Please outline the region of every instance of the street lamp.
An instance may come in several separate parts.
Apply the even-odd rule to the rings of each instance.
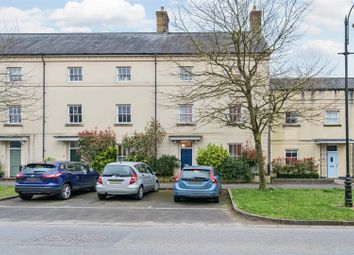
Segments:
[[[345,23],[345,49],[344,53],[342,53],[345,57],[345,120],[346,142],[346,176],[344,184],[345,184],[345,206],[347,207],[351,207],[353,206],[352,199],[352,182],[350,176],[349,165],[349,117],[348,94],[348,55],[350,54],[354,54],[348,52],[349,37],[349,21],[350,15],[354,7],[354,4],[353,4],[347,16],[345,16],[344,25]]]

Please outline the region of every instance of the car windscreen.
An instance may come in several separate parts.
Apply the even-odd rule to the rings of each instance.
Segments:
[[[182,172],[181,178],[184,179],[209,179],[210,177],[210,170],[206,169],[184,169]]]
[[[131,176],[131,173],[132,169],[130,166],[126,165],[107,165],[104,169],[102,175],[105,176],[115,176],[126,177]]]
[[[24,174],[41,173],[48,172],[54,169],[55,167],[55,165],[49,164],[28,164],[24,169],[23,167],[22,171]]]

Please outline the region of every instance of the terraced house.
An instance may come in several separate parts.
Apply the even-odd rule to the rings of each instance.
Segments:
[[[22,104],[9,104],[4,115],[5,120],[0,129],[0,162],[6,176],[14,176],[18,171],[18,166],[29,162],[40,161],[44,158],[49,157],[59,160],[78,160],[76,152],[79,131],[96,128],[101,129],[110,128],[116,132],[120,156],[124,156],[127,152],[121,145],[122,137],[135,131],[142,131],[151,118],[156,118],[168,134],[159,149],[159,154],[174,154],[181,160],[181,164],[196,164],[196,151],[210,143],[221,144],[230,151],[231,155],[236,156],[240,153],[241,145],[253,140],[250,132],[225,125],[208,124],[196,122],[194,104],[182,104],[166,105],[166,95],[191,84],[194,78],[189,70],[199,68],[202,63],[194,61],[196,56],[187,33],[169,33],[169,20],[167,12],[162,9],[156,12],[157,31],[152,33],[78,33],[56,34],[0,34],[1,42],[10,41],[2,50],[1,69],[6,78],[15,84],[31,87],[40,100],[35,103],[32,110]],[[251,30],[258,30],[261,23],[260,12],[251,12]],[[236,107],[230,107],[229,112],[230,118],[237,120],[241,118],[241,110]],[[197,33],[194,35],[201,40],[206,40],[205,34]],[[268,63],[264,63],[264,73],[268,75]],[[263,138],[263,144],[270,143],[266,134]],[[269,147],[265,145],[266,156]]]
[[[317,108],[321,109],[318,117],[311,120],[306,120],[301,118],[294,113],[289,111],[284,116],[284,120],[283,125],[273,131],[271,139],[272,154],[272,158],[283,157],[295,159],[310,157],[316,158],[319,168],[320,177],[331,178],[345,177],[345,128],[344,89],[344,78],[317,78],[312,81],[314,85],[312,89],[303,93],[302,97],[299,101],[299,104],[309,104],[316,105]],[[354,81],[351,77],[349,80],[349,115],[354,117],[353,97]],[[354,161],[353,146],[353,140],[350,138],[350,145],[351,165]],[[354,133],[353,119],[350,117],[350,134]],[[353,166],[351,166],[351,175],[353,175]]]

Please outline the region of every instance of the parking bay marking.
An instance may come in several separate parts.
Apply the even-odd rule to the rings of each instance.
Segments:
[[[6,206],[2,205],[4,206],[0,206],[0,208],[9,209],[15,208],[16,209],[81,209],[108,210],[194,210],[215,211],[229,211],[229,209],[223,208],[211,208],[199,207],[195,208],[185,207],[151,207],[152,206],[146,207],[92,207],[72,206],[68,207],[46,206]]]

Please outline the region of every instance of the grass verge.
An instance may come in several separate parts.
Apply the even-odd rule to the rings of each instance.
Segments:
[[[17,195],[16,191],[15,193],[15,188],[12,186],[0,186],[0,199],[6,197]]]
[[[354,221],[354,209],[344,207],[344,190],[332,188],[334,189],[278,189],[262,191],[254,189],[233,189],[232,192],[234,199],[237,205],[241,210],[258,215],[279,218],[301,220],[327,220],[350,221]]]

